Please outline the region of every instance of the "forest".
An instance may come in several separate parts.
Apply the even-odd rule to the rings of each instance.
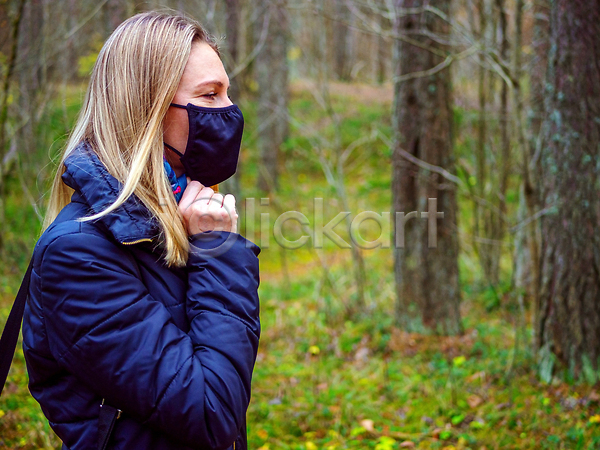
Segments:
[[[183,12],[201,22],[216,39],[231,83],[229,95],[244,113],[245,127],[237,173],[219,188],[236,196],[242,234],[260,247],[260,345],[252,380],[252,396],[247,415],[250,450],[426,449],[455,450],[530,449],[600,449],[600,232],[600,74],[600,1],[577,0],[5,0],[0,2],[0,324],[3,328],[40,233],[52,179],[84,99],[89,76],[103,43],[121,22],[139,12],[159,9]],[[0,402],[0,449],[60,449],[61,444],[31,393],[20,340]]]

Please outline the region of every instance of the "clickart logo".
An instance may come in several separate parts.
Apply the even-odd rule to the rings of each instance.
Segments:
[[[425,220],[428,228],[428,248],[437,248],[437,221],[444,218],[444,213],[437,211],[437,198],[428,198],[427,211],[395,212],[394,216],[389,212],[362,211],[354,215],[349,211],[341,211],[325,220],[324,203],[323,198],[314,198],[311,219],[305,213],[298,211],[287,211],[277,214],[267,210],[271,201],[264,197],[258,202],[253,198],[246,198],[244,207],[245,226],[245,237],[265,249],[270,247],[273,239],[277,245],[287,249],[297,249],[309,246],[320,250],[329,241],[340,248],[349,249],[353,246],[363,249],[377,249],[404,248],[405,244],[404,234],[406,224],[411,220]],[[379,235],[374,239],[365,239],[361,234],[361,226],[368,223],[378,225]],[[392,247],[392,228],[394,228],[394,242]],[[297,236],[299,228],[301,235]]]

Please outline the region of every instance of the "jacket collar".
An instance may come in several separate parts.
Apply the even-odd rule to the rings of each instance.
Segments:
[[[72,200],[87,204],[91,215],[101,212],[113,203],[117,198],[122,188],[122,184],[108,172],[88,143],[81,143],[67,158],[64,164],[66,168],[62,176],[63,183],[75,190]],[[157,237],[159,233],[158,224],[149,211],[135,195],[131,195],[125,202],[114,211],[97,220],[107,227],[117,241],[123,243],[130,244],[153,239]]]

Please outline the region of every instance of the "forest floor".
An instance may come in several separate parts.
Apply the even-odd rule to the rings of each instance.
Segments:
[[[298,211],[313,219],[315,198],[324,198],[325,223],[342,210],[340,193],[327,180],[326,172],[333,168],[329,176],[337,176],[335,161],[341,151],[357,144],[345,165],[344,181],[353,214],[368,210],[381,213],[390,209],[389,116],[389,89],[337,85],[330,91],[332,107],[328,112],[313,96],[310,84],[297,83],[292,87],[290,136],[283,151],[281,185],[269,206],[257,206],[254,218],[241,214],[246,230],[254,224],[254,241],[261,246],[261,341],[253,378],[252,398],[248,413],[249,448],[253,450],[424,449],[466,450],[519,449],[600,449],[600,385],[593,376],[587,382],[556,375],[548,384],[540,381],[530,350],[531,327],[517,334],[519,319],[530,320],[528,311],[521,317],[510,282],[510,244],[502,259],[501,285],[491,290],[481,275],[469,238],[470,203],[459,196],[461,236],[462,336],[444,337],[403,332],[394,325],[393,250],[381,248],[362,251],[367,272],[364,306],[358,305],[351,252],[325,241],[324,248],[281,249],[272,236],[259,233],[261,214],[268,213],[271,226],[282,211]],[[0,448],[47,449],[60,448],[60,441],[51,430],[35,400],[29,395],[23,353],[19,345],[8,382],[0,401]],[[0,323],[4,324],[40,225],[22,189],[19,176],[9,181],[6,242],[9,255],[0,268]],[[242,103],[247,122],[241,166],[241,179],[245,197],[259,198],[262,194],[254,188],[257,170],[255,103]],[[57,129],[49,142],[56,142],[78,108],[79,95],[70,95],[68,108],[59,102],[44,125]],[[470,149],[460,135],[457,140],[457,155],[468,163]],[[284,229],[287,240],[297,239],[303,232],[291,222]],[[360,228],[364,239],[376,239],[379,231],[366,224]],[[517,186],[513,186],[508,199],[515,206]]]

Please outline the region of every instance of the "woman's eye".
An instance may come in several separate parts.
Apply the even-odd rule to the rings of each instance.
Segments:
[[[217,95],[216,93],[212,92],[211,93],[205,94],[203,96],[210,99],[214,99]]]

